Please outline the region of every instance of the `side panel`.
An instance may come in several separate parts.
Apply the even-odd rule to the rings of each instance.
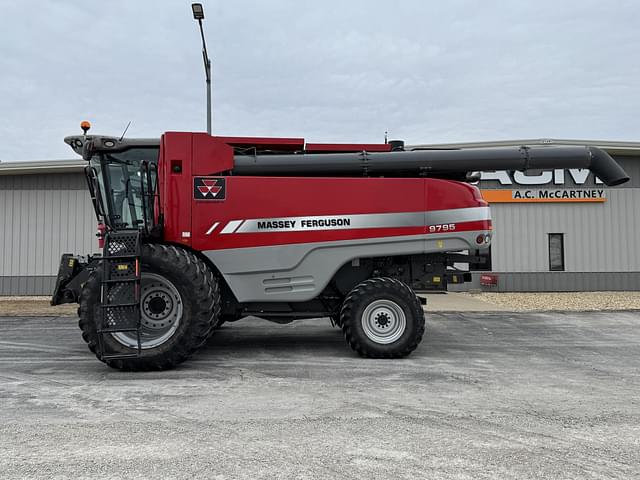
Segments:
[[[489,210],[476,196],[474,188],[464,184],[443,181],[434,188],[435,197],[427,203],[427,185],[437,181],[425,179],[344,178],[209,177],[195,179],[195,184],[203,187],[200,192],[194,190],[193,211],[193,247],[205,253],[221,271],[239,301],[306,301],[318,295],[342,265],[357,258],[388,256],[466,249],[479,233],[490,229]],[[212,186],[222,197],[209,194],[206,186]],[[447,224],[447,231],[429,231]],[[437,209],[443,205],[452,211]],[[455,223],[455,227],[448,231],[450,223]]]
[[[176,133],[172,132],[164,134],[161,140],[161,146],[159,162],[159,181],[160,199],[162,206],[162,213],[164,217],[164,235],[165,239],[187,245],[191,244],[191,235],[192,217],[191,213],[192,201],[192,190],[190,186],[192,181],[192,170],[191,166],[192,150],[192,133]]]
[[[382,236],[410,235],[424,233],[425,189],[425,179],[337,178],[291,177],[232,177],[210,177],[225,179],[225,199],[219,200],[210,194],[206,199],[194,194],[193,219],[193,247],[198,250],[214,250],[344,240]],[[393,215],[386,216],[383,222],[370,222],[350,228],[332,228],[331,223],[343,223],[347,215],[360,214],[396,214],[401,212],[418,215],[408,223],[395,220]],[[318,228],[304,219],[320,221],[325,219],[329,220],[328,228]],[[245,225],[241,232],[235,232],[234,225],[240,230],[240,224],[254,219],[253,226]],[[366,226],[375,231],[362,231]],[[342,227],[350,225],[333,225],[333,227]]]
[[[441,251],[440,244],[442,235],[424,235],[368,238],[356,240],[302,244],[205,251],[204,253],[217,265],[239,301],[244,302],[292,301],[307,301],[319,295],[342,265],[355,259],[417,254]],[[445,239],[451,250],[465,250],[480,231],[460,232]]]

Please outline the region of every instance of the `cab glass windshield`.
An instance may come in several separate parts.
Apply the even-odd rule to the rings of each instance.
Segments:
[[[148,228],[153,224],[154,197],[156,185],[158,153],[160,149],[156,148],[133,148],[120,152],[100,152],[92,157],[87,172],[89,183],[95,197],[96,212],[110,228],[114,230]]]

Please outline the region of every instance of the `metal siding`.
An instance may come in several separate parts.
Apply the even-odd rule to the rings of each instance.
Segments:
[[[39,295],[48,296],[52,293],[56,278],[55,276],[8,276],[4,277],[0,277],[0,295]]]
[[[82,173],[57,173],[53,174],[14,175],[0,175],[0,190],[36,190],[40,189],[73,190],[86,190],[86,181]]]
[[[483,287],[483,291],[530,291],[534,292],[557,291],[565,292],[580,291],[628,291],[640,291],[640,272],[519,272],[517,273],[500,273],[497,289]]]
[[[0,256],[0,294],[24,295],[49,293],[57,272],[60,255],[65,252],[83,254],[97,251],[95,232],[96,221],[82,173],[69,174],[21,175],[0,177],[0,242],[3,247]]]
[[[492,265],[495,272],[548,272],[548,233],[565,233],[565,272],[608,272],[640,271],[640,259],[635,245],[640,232],[640,189],[609,189],[607,191],[607,201],[603,203],[576,203],[494,204],[492,210],[494,229],[494,239],[492,249]]]
[[[11,220],[11,211],[8,207],[8,201],[9,203],[11,193],[6,190],[0,190],[0,246],[3,246],[0,250],[0,265],[4,265],[6,263],[11,251],[10,240],[11,231],[9,227]],[[4,292],[4,284],[2,280],[2,276],[0,276],[0,292]]]
[[[479,278],[482,272],[472,272],[472,282],[465,284],[450,286],[449,291],[490,291],[507,292],[511,291],[550,292],[555,291],[566,292],[589,291],[640,291],[640,272],[530,272],[498,273],[498,287],[484,287],[480,285]]]

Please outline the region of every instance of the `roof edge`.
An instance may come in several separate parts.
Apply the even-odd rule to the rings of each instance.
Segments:
[[[51,161],[34,161],[12,162],[4,162],[0,163],[0,176],[13,175],[35,174],[44,173],[82,173],[84,168],[88,163],[82,160],[53,160]]]
[[[460,142],[429,144],[413,144],[406,147],[408,149],[414,148],[453,149],[482,148],[509,147],[526,145],[531,146],[551,146],[555,145],[574,146],[591,146],[600,148],[611,154],[640,156],[640,142],[623,141],[590,140],[568,139],[540,138],[536,139],[508,140],[468,142]]]

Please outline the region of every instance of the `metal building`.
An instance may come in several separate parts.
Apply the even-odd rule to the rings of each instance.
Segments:
[[[483,172],[479,185],[486,200],[491,202],[494,232],[490,255],[490,271],[473,273],[473,284],[465,284],[462,289],[477,289],[501,291],[551,291],[640,290],[640,251],[636,246],[636,239],[640,238],[640,143],[545,139],[494,142],[424,145],[429,148],[492,148],[504,146],[537,145],[583,145],[600,147],[612,155],[631,177],[630,181],[618,187],[607,187],[586,170],[559,170],[536,172]],[[489,280],[481,283],[481,276]],[[495,283],[490,286],[481,284]]]
[[[480,252],[490,257],[489,270],[473,272],[474,282],[465,288],[509,291],[640,290],[640,250],[636,246],[636,239],[640,238],[640,143],[555,140],[523,140],[519,141],[429,145],[421,145],[430,148],[477,148],[526,145],[587,145],[600,147],[612,154],[631,177],[631,181],[619,187],[608,187],[599,182],[586,170],[558,170],[542,172],[485,172],[479,186],[492,205],[494,237],[490,252]],[[98,251],[95,234],[96,222],[84,179],[82,159],[65,161],[0,163],[0,295],[49,295],[52,291],[61,253],[90,253]],[[481,286],[481,276],[484,284],[496,281],[496,286]]]
[[[97,243],[95,235],[96,221],[83,173],[84,161],[65,161],[0,163],[0,295],[51,295],[62,252],[89,253],[97,251]]]

